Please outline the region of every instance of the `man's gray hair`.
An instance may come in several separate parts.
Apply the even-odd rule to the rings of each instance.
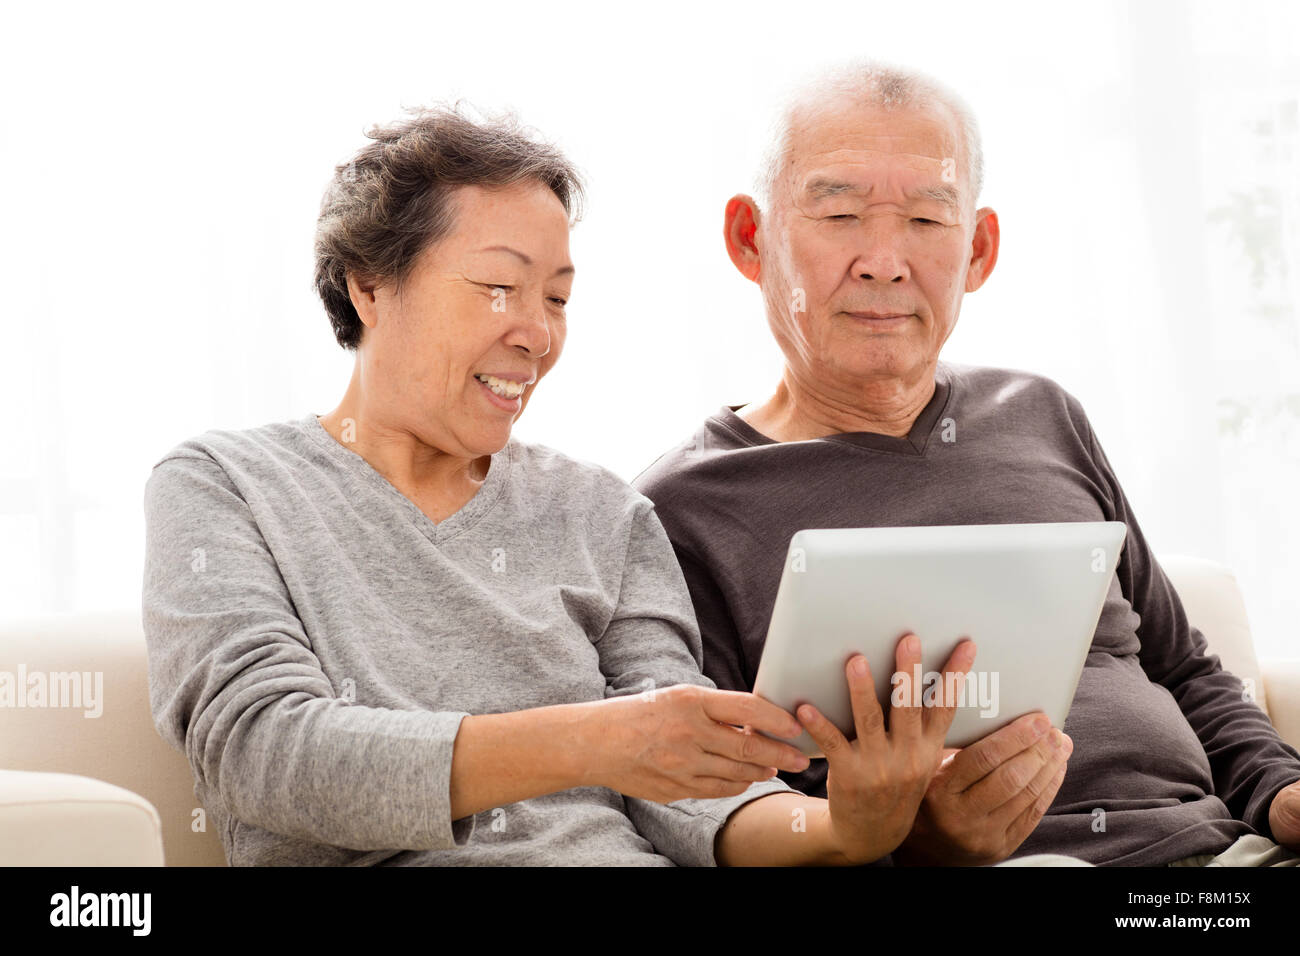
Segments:
[[[958,94],[934,78],[918,70],[877,59],[855,59],[822,70],[798,83],[782,100],[769,127],[766,144],[753,184],[760,209],[770,209],[777,180],[789,156],[791,123],[798,114],[809,109],[815,109],[840,96],[852,97],[866,105],[887,110],[932,110],[936,105],[948,108],[956,119],[966,159],[970,209],[974,209],[982,189],[984,172],[980,133],[973,111]]]

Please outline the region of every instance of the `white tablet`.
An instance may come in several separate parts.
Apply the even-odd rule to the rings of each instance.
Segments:
[[[938,675],[957,643],[968,637],[976,642],[978,652],[970,673],[953,687],[959,704],[945,743],[949,747],[965,747],[1028,712],[1043,711],[1058,729],[1064,725],[1126,535],[1122,522],[1062,523],[802,530],[792,537],[753,691],[793,714],[800,703],[812,703],[851,740],[855,735],[844,664],[857,652],[867,657],[886,721],[894,688],[906,700],[923,704],[942,692]],[[897,640],[910,631],[922,644],[922,664],[913,675],[894,675]],[[790,742],[809,756],[823,756],[807,732]]]

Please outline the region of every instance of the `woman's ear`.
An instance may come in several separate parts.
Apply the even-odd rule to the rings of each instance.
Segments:
[[[730,258],[739,271],[751,281],[758,282],[761,270],[757,238],[757,234],[761,215],[753,198],[743,194],[737,194],[728,201],[724,216],[724,238]]]
[[[360,280],[353,274],[349,272],[346,276],[350,299],[362,323],[369,328],[375,328],[378,318],[376,298],[374,292],[374,282],[367,280]]]

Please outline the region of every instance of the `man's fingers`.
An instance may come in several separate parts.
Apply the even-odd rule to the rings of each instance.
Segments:
[[[1006,726],[967,746],[953,760],[951,786],[957,790],[966,790],[993,772],[1008,759],[1032,746],[1051,729],[1050,720],[1039,711],[1021,717]]]
[[[990,814],[1009,823],[1023,814],[1025,810],[1036,804],[1053,781],[1065,769],[1072,747],[1072,743],[1067,736],[1054,729],[1047,740],[1059,740],[1060,746],[1052,746],[1046,760],[1030,782]]]
[[[976,806],[983,807],[990,814],[1017,796],[1032,782],[1044,765],[1053,763],[1061,751],[1062,735],[1054,730],[1023,751],[1012,756],[993,771],[967,789],[966,794]]]
[[[1029,806],[1024,809],[1007,830],[1007,839],[1012,845],[1012,854],[1027,839],[1037,826],[1055,798],[1065,778],[1067,767],[1061,766],[1043,788],[1040,794]]]
[[[705,713],[714,721],[735,725],[747,725],[756,730],[787,738],[796,737],[803,731],[797,721],[787,712],[769,701],[750,693],[709,688],[700,688]]]

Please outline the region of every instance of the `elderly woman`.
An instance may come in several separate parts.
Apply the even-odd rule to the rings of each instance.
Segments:
[[[476,122],[456,110],[433,109],[367,134],[374,140],[335,173],[318,221],[316,283],[339,343],[357,356],[348,390],[334,411],[242,431],[211,431],[177,446],[156,463],[146,488],[147,548],[143,602],[153,714],[160,733],[186,755],[231,864],[577,864],[854,863],[877,859],[902,841],[935,766],[952,710],[895,709],[888,735],[867,674],[848,672],[862,719],[852,745],[819,714],[801,709],[800,718],[830,756],[835,783],[825,802],[792,791],[772,775],[808,766],[798,750],[751,730],[792,738],[802,727],[791,715],[751,695],[717,690],[700,672],[701,643],[685,582],[650,502],[605,469],[511,438],[512,425],[561,354],[571,283],[568,234],[581,189],[570,163],[508,120]]]

